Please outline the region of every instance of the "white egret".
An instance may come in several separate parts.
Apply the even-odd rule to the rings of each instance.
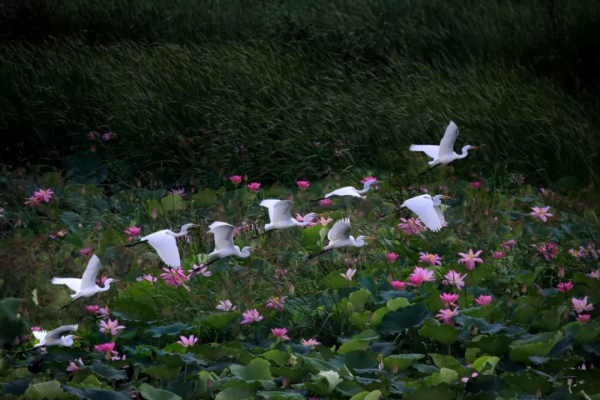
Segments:
[[[73,331],[77,331],[79,325],[66,325],[55,329],[49,332],[43,331],[36,331],[32,332],[35,338],[39,340],[38,344],[34,345],[34,348],[46,346],[53,346],[72,347],[75,339],[81,339],[81,337],[73,335],[62,336],[63,333],[67,333]]]
[[[430,170],[439,165],[444,164],[448,164],[457,159],[465,158],[468,154],[468,150],[473,149],[478,149],[475,146],[467,145],[462,148],[462,153],[460,154],[455,153],[453,149],[454,145],[459,133],[457,125],[451,120],[439,145],[416,145],[412,144],[409,148],[410,151],[423,152],[433,159],[427,163],[432,167]]]
[[[329,241],[328,245],[324,247],[322,251],[306,259],[309,260],[314,258],[334,248],[351,247],[362,247],[366,244],[365,239],[373,239],[362,235],[357,237],[356,239],[350,235],[351,229],[350,219],[346,218],[336,222],[329,231],[327,237]]]
[[[141,238],[139,242],[125,246],[130,247],[145,243],[150,244],[156,251],[158,255],[165,264],[171,268],[181,268],[181,263],[180,256],[177,245],[176,238],[186,235],[188,230],[197,226],[196,224],[189,223],[182,226],[180,232],[176,233],[169,229],[166,229],[155,232]]]
[[[230,256],[235,256],[243,258],[249,257],[253,248],[248,245],[240,250],[240,246],[234,245],[233,239],[234,227],[227,223],[216,221],[209,226],[209,233],[214,234],[215,247],[214,251],[209,254],[209,257],[217,257],[205,265],[208,265],[220,259]]]
[[[440,231],[442,227],[446,225],[445,219],[440,207],[442,199],[450,199],[450,197],[442,195],[437,195],[433,197],[429,194],[425,194],[408,199],[401,205],[400,209],[407,208],[414,212],[425,225],[431,230],[435,232]]]
[[[287,229],[295,226],[304,227],[311,223],[312,218],[317,217],[318,213],[309,213],[303,217],[303,223],[291,217],[291,210],[293,203],[288,200],[266,199],[260,203],[260,206],[267,208],[269,213],[270,223],[266,224],[265,227],[266,232],[260,235],[254,237],[251,239],[264,235],[270,231]]]
[[[314,202],[318,201],[332,197],[341,197],[348,196],[366,199],[366,196],[361,196],[369,191],[370,187],[374,184],[383,183],[383,181],[374,180],[365,181],[362,191],[351,186],[343,187],[335,190],[327,194],[322,198],[314,200],[312,201]]]
[[[56,277],[52,279],[51,283],[55,285],[65,285],[75,292],[75,293],[70,296],[74,301],[80,298],[90,297],[100,292],[108,291],[112,282],[118,281],[117,279],[109,278],[104,283],[104,287],[99,287],[96,283],[96,277],[101,267],[100,260],[96,255],[92,255],[89,261],[81,279],[75,278],[58,278]],[[62,307],[66,308],[69,304]]]

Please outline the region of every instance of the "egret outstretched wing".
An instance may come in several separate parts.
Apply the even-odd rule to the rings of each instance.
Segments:
[[[33,331],[32,333],[36,339],[40,341],[44,339],[46,337],[47,333],[47,331],[43,330],[39,331]]]
[[[329,231],[327,236],[329,241],[334,241],[339,240],[346,239],[350,236],[351,228],[350,220],[348,218],[342,219],[337,221]]]
[[[96,277],[99,271],[101,266],[100,259],[94,254],[90,259],[81,280],[81,290],[92,289],[90,288],[95,288],[96,284]]]
[[[78,325],[65,325],[48,332],[45,336],[45,340],[52,339],[58,339],[63,335],[61,334],[67,333],[73,331],[77,331],[78,327]]]
[[[82,280],[77,278],[53,278],[51,282],[52,284],[59,285],[65,285],[71,289],[72,291],[76,292],[76,293],[81,291],[81,284]]]
[[[145,241],[153,247],[163,262],[167,265],[174,268],[179,268],[181,265],[180,255],[178,249],[176,239],[174,236],[167,234],[168,230],[162,230],[144,237],[140,240]]]
[[[409,147],[410,152],[411,151],[419,152],[423,152],[433,159],[437,159],[438,157],[440,146],[434,145],[414,145],[414,144]]]
[[[269,199],[261,201],[260,205],[267,208],[268,208],[270,222],[273,223],[281,221],[288,220],[291,218],[291,210],[293,203],[288,200],[284,200]]]
[[[441,158],[445,156],[451,156],[454,152],[454,144],[458,136],[458,129],[456,124],[451,120],[448,126],[440,143],[439,150],[438,158]]]
[[[209,227],[209,232],[214,234],[215,238],[215,251],[219,251],[231,248],[233,245],[233,236],[234,228],[232,225],[222,222],[217,221],[212,223]]]
[[[443,227],[446,223],[442,210],[441,209],[441,206],[434,206],[434,208]]]
[[[406,207],[413,211],[429,229],[435,232],[439,231],[443,225],[435,209],[431,197],[427,198],[428,195],[422,195],[406,200],[402,206]]]

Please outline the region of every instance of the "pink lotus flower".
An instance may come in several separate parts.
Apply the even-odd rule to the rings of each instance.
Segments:
[[[61,230],[57,232],[57,234],[59,237],[63,237],[67,235],[68,233],[69,232],[65,230]]]
[[[312,221],[314,217],[310,217],[310,222],[305,227],[305,228],[310,227],[316,225],[316,222],[312,222]],[[296,214],[296,220],[300,222],[304,222],[304,218],[300,214]]]
[[[288,270],[287,269],[281,270],[283,269],[276,269],[275,272],[275,276],[274,274],[275,279],[280,280],[286,276],[288,272]]]
[[[349,268],[345,274],[339,274],[346,279],[346,280],[351,281],[353,277],[356,272],[356,269]]]
[[[345,260],[345,264],[349,266],[352,265],[356,264],[357,263],[357,259],[353,259],[347,258]]]
[[[101,138],[102,138],[103,141],[109,141],[114,138],[112,132],[106,132],[108,133],[103,133]]]
[[[291,339],[286,335],[287,333],[287,329],[283,328],[273,328],[272,330],[271,328],[271,333],[279,340],[285,340],[289,341]]]
[[[302,340],[301,342],[302,346],[307,347],[315,346],[320,344],[321,343],[316,340],[317,339],[311,338],[307,340],[303,339]]]
[[[146,281],[150,282],[151,285],[153,285],[153,283],[157,282],[158,279],[157,278],[152,276],[153,275],[145,274],[147,275],[143,275],[136,278],[136,281]]]
[[[80,358],[74,362],[70,361],[69,365],[66,369],[67,372],[71,372],[78,371],[82,366],[83,368],[84,364],[81,358]]]
[[[267,304],[264,306],[267,308],[272,308],[279,311],[283,311],[284,309],[285,302],[287,298],[287,296],[283,296],[281,297],[277,297],[271,298],[267,300]]]
[[[464,383],[467,383],[470,378],[468,377],[464,377],[462,379],[461,377],[461,381]],[[478,373],[477,372],[473,372],[471,376],[471,378],[477,377],[478,375]]]
[[[152,219],[156,219],[157,217],[157,213],[156,209],[153,208],[150,214],[150,215]]]
[[[456,286],[459,291],[461,287],[465,286],[464,280],[467,275],[466,273],[462,276],[458,273],[453,270],[451,270],[446,274],[443,276],[447,279],[442,282],[442,283],[446,285],[449,285]]]
[[[37,332],[41,331],[41,328],[39,326],[35,326],[30,328],[31,332]]]
[[[247,185],[248,190],[251,191],[255,192],[260,190],[261,186],[261,184],[256,182],[254,182]]]
[[[431,282],[435,281],[434,275],[434,271],[431,271],[426,268],[415,267],[412,273],[409,278],[412,285],[416,287],[420,286],[424,282]]]
[[[242,324],[247,324],[255,322],[261,321],[264,317],[260,315],[257,309],[252,309],[243,313],[243,320],[239,323]]]
[[[323,207],[330,206],[332,204],[332,200],[330,199],[323,199],[319,201],[320,206]]]
[[[453,317],[458,316],[458,307],[457,307],[452,310],[448,309],[440,309],[438,314],[434,317],[441,321],[445,324],[454,325],[454,322]]]
[[[210,277],[212,274],[212,272],[208,271],[206,265],[205,267],[203,263],[199,266],[195,264],[192,265],[193,270],[187,270],[190,275],[190,276],[195,275],[201,275],[205,277]]]
[[[486,295],[480,295],[479,297],[475,299],[475,301],[479,306],[483,307],[489,304],[491,304],[492,300],[492,296]]]
[[[177,341],[177,343],[182,345],[185,347],[187,347],[195,345],[197,343],[198,339],[193,336],[195,335],[190,335],[188,339],[184,336],[180,336],[180,339],[182,340]]]
[[[593,304],[594,303],[587,304],[587,302],[588,296],[586,296],[581,300],[573,297],[571,300],[573,305],[573,310],[580,314],[585,311],[590,311],[594,309]]]
[[[100,308],[98,305],[89,305],[85,307],[87,312],[89,313],[96,314]]]
[[[326,219],[322,217],[321,217],[319,221],[320,224],[325,227],[326,226],[331,222],[333,221],[333,219],[329,217]]]
[[[310,185],[309,181],[297,181],[296,183],[301,191],[304,191],[308,189]]]
[[[110,314],[109,311],[108,307],[103,307],[105,308],[99,308],[96,312],[98,318],[108,318]]]
[[[591,255],[591,257],[597,260],[600,258],[600,256],[596,250],[595,244],[590,242],[586,248],[587,252]]]
[[[589,277],[597,279],[600,279],[600,269],[594,271],[587,275],[589,276]]]
[[[443,259],[436,254],[432,254],[420,252],[419,262],[427,263],[431,266],[439,265],[440,267],[442,264],[441,260]]]
[[[33,197],[37,199],[39,203],[40,202],[44,202],[49,203],[54,193],[51,189],[41,189],[35,192],[34,191]]]
[[[111,354],[118,355],[118,352],[114,350],[115,346],[115,342],[109,342],[111,343],[107,343],[96,345],[95,344],[94,349],[99,352],[103,352],[105,353],[105,357],[108,361],[111,357]]]
[[[570,282],[562,282],[557,285],[557,287],[558,291],[566,293],[567,292],[573,289],[574,286],[572,282],[568,281]]]
[[[168,193],[178,195],[182,197],[185,196],[186,193],[184,188],[179,188],[181,189],[173,189]]]
[[[242,177],[237,175],[233,175],[235,176],[230,176],[230,180],[234,185],[238,185],[242,181]]]
[[[537,207],[532,207],[532,211],[533,210],[530,214],[534,219],[538,218],[544,222],[548,221],[547,220],[547,217],[553,217],[553,214],[549,213],[548,212],[548,211],[550,207],[548,206],[546,207],[541,207],[543,208]]]
[[[39,205],[40,202],[38,198],[34,196],[32,196],[27,198],[24,204],[28,206],[34,207],[38,205]]]
[[[99,137],[100,137],[100,133],[95,131],[90,131],[87,136],[89,140],[94,140]]]
[[[140,236],[141,232],[141,229],[142,228],[133,226],[134,227],[129,227],[125,230],[124,231],[125,234],[128,235],[128,241],[133,241],[136,237]]]
[[[565,271],[563,267],[560,267],[557,273],[557,276],[562,279],[563,278],[565,277]]]
[[[227,312],[232,311],[237,309],[237,306],[233,306],[231,301],[227,299],[228,300],[223,300],[218,302],[220,303],[216,306],[216,309]]]
[[[426,227],[422,225],[420,219],[416,219],[410,218],[408,219],[400,218],[401,223],[397,225],[406,235],[418,235],[427,229]]]
[[[498,260],[504,258],[504,253],[503,253],[499,251],[495,251],[493,252],[492,253],[492,258],[496,260]]]
[[[513,248],[515,244],[515,241],[511,239],[502,243],[500,246],[501,247],[506,250],[509,250]]]
[[[558,247],[555,243],[549,242],[551,243],[545,243],[540,245],[538,249],[538,253],[547,261],[551,259],[555,259],[557,257],[558,251]],[[536,245],[532,245],[533,247],[537,247]]]
[[[108,278],[106,276],[102,276],[100,279],[96,279],[96,284],[102,286],[103,286],[105,282]]]
[[[393,253],[386,253],[385,256],[387,260],[391,262],[395,262],[397,260],[398,256],[398,255],[392,252]]]
[[[101,325],[100,332],[106,334],[110,332],[113,336],[117,335],[119,330],[125,329],[125,326],[119,325],[118,324],[118,319],[112,320],[108,317],[108,321],[100,321],[100,327]]]
[[[406,284],[405,282],[394,280],[395,281],[390,281],[389,283],[394,290],[399,290],[403,289]]]
[[[477,257],[482,253],[482,250],[480,250],[475,253],[473,253],[472,249],[469,249],[469,251],[467,254],[463,253],[458,253],[462,258],[458,260],[458,263],[465,263],[465,267],[469,270],[473,270],[475,267],[475,263],[484,263],[482,259]]]
[[[481,182],[470,182],[470,186],[475,190],[479,189],[481,185]]]
[[[80,250],[80,256],[84,257],[88,257],[92,255],[93,254],[93,250],[91,247],[87,247]]]
[[[455,302],[459,299],[459,295],[457,294],[450,294],[444,293],[439,296],[441,300],[445,303],[445,307],[447,308],[451,305],[456,306]]]
[[[166,272],[159,275],[164,280],[166,284],[170,285],[176,288],[182,285],[188,292],[191,289],[184,283],[190,280],[191,275],[185,275],[183,268],[174,268],[170,269],[166,268],[162,268]]]
[[[578,314],[576,319],[577,321],[585,323],[589,323],[590,319],[591,319],[591,315]]]

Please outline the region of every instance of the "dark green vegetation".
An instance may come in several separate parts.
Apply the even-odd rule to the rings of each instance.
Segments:
[[[16,166],[19,154],[35,163],[63,166],[65,155],[90,149],[85,135],[91,130],[109,130],[119,135],[104,158],[114,163],[113,179],[155,176],[167,182],[193,177],[211,186],[224,172],[245,171],[266,182],[316,176],[357,163],[394,171],[405,170],[408,159],[405,150],[411,142],[436,143],[450,119],[456,121],[462,134],[457,144],[485,145],[478,155],[478,164],[487,170],[530,171],[537,178],[587,184],[600,164],[592,149],[600,148],[597,116],[600,79],[600,2],[579,0],[473,1],[316,1],[71,0],[59,1],[41,0],[3,1],[0,5],[0,132],[9,144],[2,149],[4,161]],[[323,145],[316,153],[313,141]],[[22,151],[16,144],[25,141]]]

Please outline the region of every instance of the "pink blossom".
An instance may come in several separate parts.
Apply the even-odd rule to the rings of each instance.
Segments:
[[[300,222],[304,222],[304,218],[300,214],[296,214],[296,220]],[[316,225],[316,222],[312,222],[312,219],[315,217],[310,217],[311,222],[310,222],[304,227],[310,227]]]
[[[331,222],[333,221],[333,219],[329,217],[326,219],[322,217],[321,217],[319,221],[320,224],[325,227],[326,226]]]
[[[69,365],[66,369],[67,372],[71,372],[78,371],[82,366],[83,368],[84,364],[81,358],[80,358],[74,362],[70,361]]]
[[[474,189],[476,190],[480,188],[481,184],[481,182],[470,182],[470,186]]]
[[[230,176],[230,180],[234,185],[238,185],[242,181],[242,177],[237,175],[233,175],[235,176]]]
[[[105,308],[99,308],[96,312],[98,318],[108,318],[109,314],[110,315],[108,307],[103,307]]]
[[[346,279],[346,280],[351,281],[353,277],[356,272],[356,269],[349,268],[346,272],[345,274],[339,274]]]
[[[102,138],[103,141],[111,141],[109,140],[113,139],[113,133],[111,132],[106,132],[108,133],[103,133],[101,138]]]
[[[90,131],[87,136],[89,140],[94,140],[98,137],[100,137],[100,133],[95,131]]]
[[[31,332],[37,332],[41,331],[41,328],[39,326],[35,326],[30,328]]]
[[[482,253],[482,250],[480,250],[475,253],[473,253],[472,249],[469,249],[469,251],[467,254],[463,253],[458,253],[462,258],[458,260],[458,263],[465,263],[465,267],[469,270],[473,270],[475,267],[475,263],[484,263],[482,259],[477,257]]]
[[[44,202],[49,203],[54,193],[51,189],[41,189],[37,191],[35,191],[33,197],[35,198],[40,202]]]
[[[97,285],[103,286],[105,282],[108,278],[106,276],[102,276],[100,279],[96,279],[96,284],[99,284]]]
[[[315,346],[321,344],[316,339],[312,338],[308,339],[309,340],[302,339],[301,343],[304,347],[308,347]]]
[[[435,281],[434,275],[434,271],[430,271],[425,268],[415,267],[413,273],[409,277],[412,286],[418,287],[424,282],[428,282]]]
[[[193,336],[195,335],[190,335],[188,339],[184,336],[180,336],[181,341],[177,341],[177,343],[182,345],[185,347],[187,347],[195,345],[197,343],[198,339]]]
[[[178,195],[182,197],[185,196],[186,193],[184,188],[181,188],[177,189],[173,189],[168,193]]]
[[[112,320],[108,317],[108,321],[100,321],[100,332],[107,334],[110,332],[113,336],[117,335],[119,330],[125,329],[125,326],[119,325],[118,324],[118,319]]]
[[[597,260],[600,258],[600,257],[597,251],[594,243],[589,243],[587,247],[586,248],[587,252],[591,255],[591,257]]]
[[[89,305],[85,307],[87,312],[89,313],[96,314],[100,308],[98,305]]]
[[[279,311],[283,311],[284,309],[285,302],[287,298],[287,296],[283,296],[281,297],[277,297],[271,298],[267,300],[267,304],[264,306],[267,308],[272,308]]]
[[[292,296],[294,294],[295,290],[295,288],[293,284],[291,282],[289,285],[289,292]]]
[[[431,266],[439,265],[440,267],[442,264],[441,260],[443,259],[436,254],[432,254],[420,252],[419,262],[427,263]]]
[[[397,260],[398,256],[398,255],[392,252],[393,253],[386,253],[385,256],[387,260],[391,262],[395,262]]]
[[[330,206],[332,204],[332,200],[330,199],[323,199],[319,201],[320,206],[323,207]]]
[[[576,319],[577,321],[585,323],[589,323],[590,319],[591,319],[591,315],[578,314]]]
[[[565,276],[565,269],[562,267],[560,267],[557,273],[557,276],[560,278],[564,278]]]
[[[461,274],[454,271],[455,270],[451,270],[446,274],[443,276],[447,279],[442,282],[443,284],[456,286],[458,290],[459,289],[465,285],[464,280],[467,275],[468,274],[464,274],[462,277]]]
[[[447,308],[451,305],[456,306],[455,302],[459,299],[459,295],[457,294],[452,294],[444,293],[439,296],[440,298],[444,303],[446,308]]]
[[[136,278],[136,281],[149,281],[152,286],[158,279],[151,275],[148,274],[144,275],[143,275]]]
[[[264,317],[260,315],[257,309],[252,309],[243,313],[243,320],[239,323],[242,324],[247,324],[255,322],[261,321]]]
[[[140,236],[141,232],[141,229],[142,228],[133,226],[134,227],[129,227],[125,230],[124,231],[125,234],[128,235],[128,241],[133,241],[136,237]]]
[[[261,187],[261,184],[256,182],[255,182],[248,184],[247,187],[249,191],[259,191]]]
[[[184,283],[190,280],[191,275],[186,275],[182,268],[174,268],[170,269],[166,268],[162,269],[166,272],[159,275],[164,280],[166,284],[170,285],[176,288],[182,285],[186,290],[190,291],[190,288]]]
[[[38,205],[39,205],[40,202],[38,198],[34,196],[32,196],[27,198],[24,204],[28,206],[34,207]]]
[[[448,309],[440,309],[438,314],[434,317],[441,321],[445,324],[454,325],[454,322],[453,317],[458,316],[458,307],[456,307],[452,310]]]
[[[93,250],[91,247],[88,247],[81,249],[79,253],[80,253],[80,256],[85,257],[91,256],[93,254]]]
[[[390,282],[389,283],[394,290],[399,290],[403,289],[406,284],[405,282],[395,280]]]
[[[308,189],[310,185],[309,181],[297,181],[296,183],[301,191],[304,191]]]
[[[227,312],[230,311],[236,310],[237,308],[237,306],[233,306],[231,301],[227,299],[225,300],[219,301],[219,303],[216,307],[216,309]]]
[[[408,219],[400,218],[401,223],[397,225],[406,235],[418,235],[427,229],[426,227],[422,225],[420,219],[416,219],[410,218]]]
[[[558,247],[555,243],[549,242],[550,243],[545,243],[540,245],[538,249],[538,253],[547,261],[551,259],[555,259],[557,257],[558,251]],[[535,245],[533,245],[533,247],[538,247]]]
[[[598,270],[593,271],[589,274],[588,275],[589,277],[597,279],[600,279],[600,269],[596,269]]]
[[[506,250],[509,250],[513,248],[515,244],[515,241],[511,239],[502,243],[500,246],[501,247]]]
[[[272,330],[271,328],[271,333],[279,340],[285,340],[289,341],[291,339],[286,335],[287,333],[287,329],[285,328],[273,328]]]
[[[157,217],[157,213],[156,209],[153,208],[150,214],[150,215],[152,219],[156,219]]]
[[[552,214],[547,211],[551,208],[548,206],[546,207],[541,207],[543,208],[537,207],[532,207],[532,211],[533,210],[530,214],[534,219],[538,218],[544,222],[548,221],[547,220],[547,217],[553,217],[553,214]]]
[[[588,296],[586,296],[581,300],[573,297],[571,300],[573,305],[573,310],[577,312],[579,314],[583,313],[585,311],[590,311],[594,309],[593,304],[594,303],[587,304],[587,302]]]
[[[59,237],[63,237],[67,235],[68,233],[69,232],[65,230],[61,230],[57,232],[57,234]]]
[[[496,260],[498,260],[504,258],[504,253],[499,251],[496,251],[492,252],[492,258]]]
[[[192,265],[193,270],[187,270],[190,275],[190,276],[195,275],[201,275],[205,277],[210,277],[212,274],[212,272],[208,271],[206,265],[205,267],[203,263],[199,266],[195,264]]]
[[[111,358],[111,354],[118,355],[118,352],[114,350],[115,346],[115,342],[109,342],[111,343],[107,343],[96,345],[95,344],[94,349],[99,352],[104,352],[107,360]]]
[[[570,282],[562,282],[557,285],[557,287],[558,291],[566,293],[567,292],[573,289],[574,286],[572,282],[568,281]]]
[[[279,280],[283,278],[287,275],[288,271],[287,269],[281,270],[283,269],[276,269],[275,272],[275,279]]]
[[[356,264],[358,260],[357,259],[353,259],[347,258],[345,260],[345,264],[348,265],[352,265]]]
[[[491,303],[492,301],[492,296],[488,295],[480,295],[479,297],[475,299],[475,301],[479,306],[483,307]]]
[[[461,377],[461,381],[464,383],[467,383],[470,378],[468,377],[464,377],[462,379]],[[478,373],[477,372],[473,372],[471,376],[471,378],[477,377],[478,375]]]

